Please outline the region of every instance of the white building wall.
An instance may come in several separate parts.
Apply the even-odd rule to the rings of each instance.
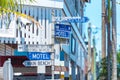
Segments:
[[[63,8],[63,1],[65,0],[36,0],[33,2],[32,3],[28,0],[24,1],[26,0],[22,0],[23,4],[27,5],[36,6],[46,7],[55,8]]]
[[[1,43],[13,43],[17,44],[15,43],[22,44],[46,44],[50,45],[48,44],[53,44],[54,32],[53,33],[54,26],[50,24],[52,24],[52,8],[41,7],[35,6],[23,6],[22,11],[19,11],[21,10],[18,11],[31,16],[35,18],[34,19],[38,20],[40,24],[40,26],[35,26],[37,25],[31,22],[31,25],[29,26],[24,24],[24,20],[22,23],[22,25],[20,21],[19,22],[16,27],[15,30],[16,28],[16,37],[12,38],[0,38]],[[56,15],[60,15],[58,14],[62,11],[59,9],[58,11],[56,8]]]

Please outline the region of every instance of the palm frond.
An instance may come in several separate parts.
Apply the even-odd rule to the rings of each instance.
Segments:
[[[5,11],[3,12],[7,12],[10,13],[8,12],[15,14],[17,16],[19,16],[27,19],[31,21],[36,24],[36,25],[40,27],[40,25],[38,21],[37,21],[33,18],[32,17],[22,13],[14,11],[8,9],[0,8],[0,10]]]
[[[8,13],[12,13],[16,15],[17,16],[19,16],[27,19],[31,21],[37,25],[38,26],[40,26],[39,22],[37,21],[33,18],[32,17],[22,13],[16,11],[16,8],[21,9],[19,8],[20,6],[22,10],[22,4],[26,1],[28,0],[1,0],[0,1],[0,15],[4,14],[3,13],[3,12]],[[30,2],[34,2],[36,0],[29,0]],[[19,3],[17,2],[19,1]],[[19,5],[19,6],[18,7],[18,5]]]

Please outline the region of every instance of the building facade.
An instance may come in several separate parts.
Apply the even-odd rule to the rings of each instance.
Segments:
[[[64,75],[64,79],[67,80],[70,78],[72,80],[86,80],[87,78],[87,48],[84,41],[85,39],[85,30],[84,26],[82,22],[76,23],[65,22],[65,23],[60,22],[56,22],[56,20],[59,18],[70,17],[84,17],[84,11],[85,3],[90,1],[86,0],[37,0],[33,3],[27,2],[26,1],[22,7],[22,10],[21,8],[17,9],[17,11],[28,15],[32,17],[37,21],[39,22],[39,25],[37,25],[31,21],[27,19],[21,18],[23,17],[18,17],[15,15],[11,13],[10,15],[10,19],[8,22],[3,20],[8,20],[8,14],[4,14],[6,15],[0,17],[0,44],[1,42],[0,51],[0,55],[19,56],[24,56],[28,55],[23,53],[28,52],[30,52],[24,50],[24,45],[45,45],[52,46],[53,52],[51,52],[51,56],[53,53],[54,57],[54,67],[56,66],[60,66],[56,68],[66,66],[64,67],[65,69],[63,70],[59,69],[55,71],[55,69],[54,68],[54,73],[50,70],[51,74],[57,75],[56,76],[55,78],[60,78],[57,74]],[[56,24],[69,25],[71,29],[70,30],[69,35],[62,37],[60,35],[64,36],[63,35],[59,33],[59,36],[56,37],[55,34],[56,36],[55,30]],[[51,67],[48,66],[48,70],[46,70],[45,65],[41,65],[43,66],[37,66],[37,72],[35,73],[45,74]],[[42,77],[38,76],[40,78],[37,80],[41,79],[44,79],[42,75]],[[23,48],[20,52],[20,46],[22,46]],[[64,58],[61,60],[59,59]],[[68,36],[67,38],[65,37]],[[41,70],[42,68],[42,72]]]

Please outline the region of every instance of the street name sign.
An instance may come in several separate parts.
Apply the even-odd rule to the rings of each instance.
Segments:
[[[51,61],[52,60],[27,60],[23,62],[23,65],[27,67],[32,66],[42,66],[40,65],[50,66],[52,64]]]
[[[70,23],[68,22],[73,23],[80,23],[78,22],[84,23],[89,21],[88,17],[56,17],[55,20],[55,22],[64,23]]]
[[[62,24],[55,24],[55,37],[64,38],[69,38],[71,30],[71,26],[70,25]]]
[[[31,60],[50,60],[51,58],[51,53],[49,52],[28,52],[28,58]]]
[[[39,52],[52,52],[53,50],[52,49],[52,45],[28,45],[28,51],[31,52],[31,51],[34,52],[32,51]]]
[[[34,45],[36,44],[24,45],[26,44],[22,45],[24,44],[19,44],[18,47],[18,51],[22,51],[31,52],[53,52],[53,50],[52,45],[36,45],[38,44]]]

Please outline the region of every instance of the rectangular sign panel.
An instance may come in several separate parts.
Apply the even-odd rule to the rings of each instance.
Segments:
[[[69,32],[63,31],[55,31],[55,37],[65,38],[69,38],[70,35]]]
[[[57,17],[55,21],[57,22],[66,23],[80,23],[78,22],[84,23],[89,21],[89,18],[87,17]]]
[[[52,52],[53,50],[52,51],[52,46],[50,45],[28,45],[28,51],[31,52],[31,51],[34,52],[32,51],[39,52]]]
[[[53,52],[53,50],[52,45],[31,45],[33,44],[29,45],[24,45],[20,44],[19,46],[18,44],[18,51],[22,51],[31,52]]]
[[[50,60],[51,59],[51,55],[50,52],[28,52],[28,58],[31,60]]]
[[[51,60],[27,60],[23,62],[24,67],[25,66],[29,66],[27,67],[32,66],[39,66],[43,65],[50,66],[51,64]]]
[[[69,38],[71,29],[71,26],[70,25],[60,24],[55,24],[55,37],[64,38]]]
[[[71,31],[71,26],[70,25],[62,24],[55,24],[55,30],[58,31]]]

